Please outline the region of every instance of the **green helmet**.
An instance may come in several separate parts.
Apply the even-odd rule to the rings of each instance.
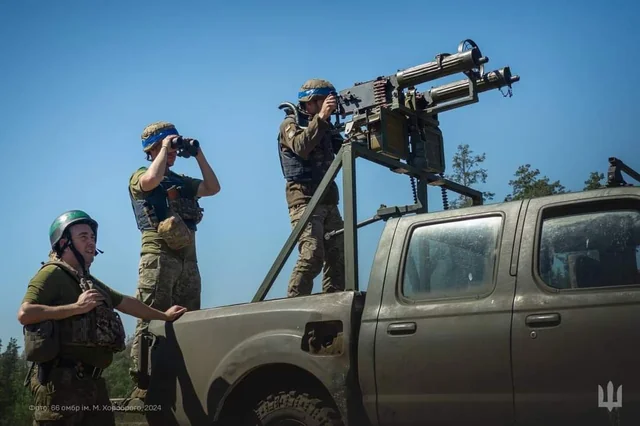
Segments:
[[[335,88],[329,81],[320,79],[310,79],[303,84],[298,94],[298,102],[307,102],[311,101],[314,97],[321,96],[327,96],[333,92],[336,92]]]
[[[56,245],[63,236],[65,232],[71,225],[82,223],[90,225],[95,235],[97,242],[97,233],[98,223],[85,212],[80,210],[72,210],[64,213],[57,217],[50,226],[49,235],[51,247],[55,249]]]

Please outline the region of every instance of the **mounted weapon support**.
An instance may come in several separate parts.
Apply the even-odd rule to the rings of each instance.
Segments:
[[[346,139],[303,214],[284,245],[252,301],[263,301],[288,258],[317,206],[339,171],[343,169],[344,230],[326,234],[325,239],[344,232],[344,245],[346,290],[358,290],[358,269],[357,228],[377,221],[412,213],[427,213],[427,185],[440,186],[446,208],[446,189],[471,198],[475,206],[484,202],[480,192],[443,178],[445,167],[443,139],[438,120],[439,113],[478,102],[478,93],[507,86],[511,97],[511,84],[519,81],[519,76],[512,75],[509,66],[484,74],[484,65],[489,61],[471,39],[461,41],[455,54],[444,53],[437,55],[434,61],[399,71],[392,75],[360,83],[337,93],[338,107],[335,113],[337,131],[345,133]],[[414,194],[414,204],[401,207],[381,207],[373,218],[357,223],[355,159],[360,157],[410,177]],[[424,93],[418,92],[414,86],[460,72],[466,75],[465,79],[432,88]],[[283,102],[278,107],[298,118],[298,108],[291,103]],[[349,115],[350,121],[340,123]],[[418,180],[417,188],[414,179]]]
[[[607,176],[607,187],[628,186],[632,186],[631,184],[627,184],[622,175],[622,171],[638,182],[640,182],[640,174],[633,169],[628,166],[622,161],[615,157],[609,157],[609,166]]]

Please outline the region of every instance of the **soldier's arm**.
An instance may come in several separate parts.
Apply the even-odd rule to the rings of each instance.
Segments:
[[[175,151],[175,148],[170,147],[173,139],[178,137],[175,135],[169,135],[162,140],[159,153],[145,173],[141,175],[139,180],[142,191],[151,191],[157,187],[164,177],[166,170],[166,164],[168,153]]]
[[[60,283],[62,279],[66,279],[65,273],[53,266],[48,266],[41,269],[29,283],[27,290],[17,314],[18,321],[23,325],[33,324],[48,320],[61,320],[76,315],[88,312],[105,298],[98,291],[93,289],[82,293],[75,303],[55,306],[57,300],[59,300],[59,293]]]
[[[211,196],[216,195],[220,190],[220,185],[217,177],[205,157],[200,147],[197,157],[196,158],[204,180],[198,183],[198,187],[196,193],[198,197]]]
[[[33,324],[48,320],[61,320],[76,315],[83,314],[91,310],[104,300],[104,296],[97,290],[93,289],[83,292],[75,303],[64,305],[52,306],[53,301],[51,285],[48,285],[49,289],[39,292],[32,291],[31,286],[37,286],[37,284],[31,284],[29,289],[18,312],[18,321],[23,325]],[[43,289],[48,287],[44,284]]]
[[[140,176],[139,181],[140,188],[145,192],[151,191],[158,186],[164,177],[166,170],[166,164],[168,149],[170,149],[163,144],[157,157],[153,161],[148,169]]]
[[[334,154],[337,154],[345,140],[339,132],[332,127],[332,147]]]
[[[307,128],[303,129],[297,125],[293,119],[288,119],[283,122],[280,127],[280,142],[285,146],[292,150],[295,154],[307,160],[309,154],[321,141],[326,131],[330,130],[330,124],[316,115],[309,123]]]
[[[125,295],[115,307],[118,310],[126,314],[145,320],[155,320],[172,321],[176,319],[186,311],[186,308],[174,306],[163,312],[151,307],[136,299]]]
[[[83,313],[81,306],[76,303],[67,305],[55,306],[50,306],[25,302],[20,306],[17,317],[19,322],[23,325],[33,324],[48,320],[60,320]]]

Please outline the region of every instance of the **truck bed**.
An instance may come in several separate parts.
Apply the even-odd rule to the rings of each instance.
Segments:
[[[153,320],[148,330],[153,336],[149,358],[153,368],[146,400],[146,412],[150,422],[155,418],[162,418],[162,424],[209,424],[232,415],[238,409],[246,411],[247,407],[239,408],[240,394],[246,405],[247,393],[255,393],[255,400],[269,393],[270,388],[295,379],[298,389],[303,381],[316,391],[320,390],[331,395],[343,417],[347,417],[349,381],[356,380],[355,364],[358,326],[365,295],[358,292],[337,293],[271,300],[258,303],[242,304],[188,312],[173,324]]]

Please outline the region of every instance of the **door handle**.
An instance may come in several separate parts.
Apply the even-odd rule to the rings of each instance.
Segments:
[[[551,313],[547,314],[535,314],[527,316],[525,321],[528,326],[533,327],[550,327],[555,326],[560,324],[561,320],[560,314],[556,313]]]
[[[406,322],[404,323],[393,323],[388,326],[387,333],[391,335],[404,335],[415,334],[417,327],[415,322]]]

